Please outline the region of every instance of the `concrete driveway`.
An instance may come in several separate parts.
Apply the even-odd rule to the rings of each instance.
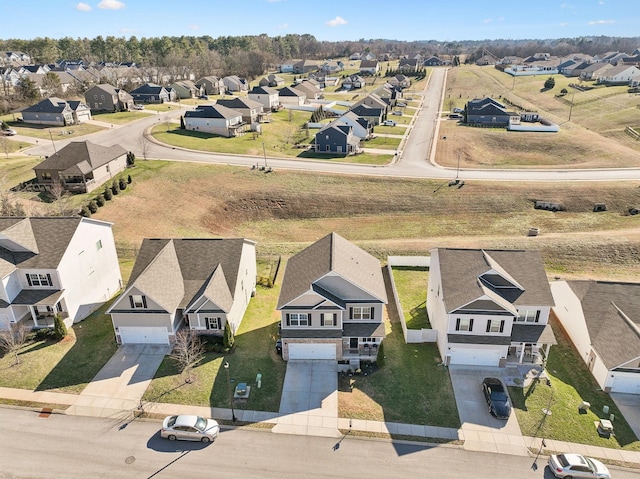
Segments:
[[[465,442],[465,449],[492,452],[506,452],[529,455],[514,411],[507,421],[497,419],[489,413],[489,409],[481,389],[482,380],[486,377],[497,377],[505,382],[503,377],[506,373],[505,369],[454,365],[449,368],[450,375],[453,387]]]
[[[170,352],[170,346],[150,344],[121,345],[113,356],[81,393],[74,404],[67,410],[68,414],[86,415],[106,417],[126,417],[139,407],[143,395],[165,356]]]
[[[616,393],[609,393],[612,399],[634,432],[636,437],[640,439],[640,395]]]
[[[337,391],[338,386],[337,365],[336,361],[312,360],[294,360],[288,362],[279,410],[280,416],[273,431],[277,433],[300,434],[335,437],[340,435],[337,429],[338,396]]]

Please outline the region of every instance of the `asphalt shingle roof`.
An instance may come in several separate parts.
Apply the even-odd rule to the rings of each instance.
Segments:
[[[34,168],[35,171],[42,170],[55,170],[69,174],[79,173],[85,174],[126,154],[127,152],[122,146],[116,145],[108,147],[97,145],[85,140],[86,141],[72,142],[66,146],[50,156]]]

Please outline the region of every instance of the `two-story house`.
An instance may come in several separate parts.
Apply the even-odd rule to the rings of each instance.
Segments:
[[[234,97],[230,99],[218,99],[216,104],[230,109],[240,113],[244,122],[250,125],[256,123],[261,123],[270,121],[271,117],[271,110],[264,111],[263,104],[248,98]]]
[[[248,98],[256,102],[260,103],[265,111],[276,111],[280,109],[280,103],[278,91],[267,86],[256,86],[248,92]]]
[[[245,131],[246,125],[243,120],[241,113],[221,105],[198,105],[196,109],[185,112],[184,117],[185,128],[188,130],[196,131],[228,137],[233,137],[242,135]]]
[[[0,217],[0,330],[13,323],[30,327],[52,327],[54,314],[60,314],[67,326],[84,319],[120,290],[122,283],[111,223],[80,217]]]
[[[174,341],[176,332],[185,324],[192,330],[202,334],[222,335],[227,322],[235,334],[240,324],[251,297],[255,294],[256,276],[255,242],[241,238],[228,239],[208,238],[190,239],[145,239],[140,248],[127,288],[106,312],[111,315],[117,341],[121,344],[132,343],[169,344]]]
[[[285,360],[320,359],[344,361],[357,368],[362,360],[375,360],[379,346],[385,337],[383,318],[387,297],[380,262],[374,257],[336,233],[330,233],[288,260],[283,280],[277,307],[281,314],[282,353]]]
[[[134,104],[133,97],[126,91],[109,84],[99,84],[94,86],[85,92],[85,101],[92,111],[103,111],[114,112],[131,110]]]
[[[433,328],[438,331],[437,343],[444,364],[504,366],[508,363],[526,363],[541,362],[548,357],[549,349],[556,341],[548,321],[550,311],[554,304],[553,298],[540,254],[535,251],[436,248],[432,250],[427,295],[427,311]]]

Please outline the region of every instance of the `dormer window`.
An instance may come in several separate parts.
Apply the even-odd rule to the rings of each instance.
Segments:
[[[26,275],[27,282],[29,286],[38,287],[49,287],[53,285],[50,274],[33,273]]]
[[[147,308],[146,297],[143,295],[130,295],[130,303],[132,308],[135,309],[145,309]]]

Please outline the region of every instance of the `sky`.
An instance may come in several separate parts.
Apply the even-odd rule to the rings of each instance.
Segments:
[[[122,37],[198,36],[207,35],[212,37],[266,34],[271,37],[293,34],[310,34],[320,41],[356,41],[362,39],[383,39],[405,41],[431,40],[444,41],[497,39],[545,39],[590,36],[608,36],[629,37],[640,36],[640,10],[636,0],[406,0],[251,0],[224,1],[218,0],[17,0],[0,0],[0,39],[32,39],[38,37],[61,38],[67,36],[74,38],[93,38],[99,35]]]

